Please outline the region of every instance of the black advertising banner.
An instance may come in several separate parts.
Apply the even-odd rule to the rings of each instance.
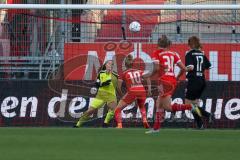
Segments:
[[[95,95],[92,91],[94,84],[92,81],[64,81],[60,80],[44,81],[34,81],[26,80],[22,81],[18,80],[5,81],[1,80],[0,83],[0,103],[1,107],[0,116],[0,125],[3,126],[72,126],[89,106],[89,103]],[[202,96],[200,104],[205,110],[214,114],[215,122],[213,125],[206,125],[207,127],[222,128],[240,128],[240,81],[212,81],[207,83],[207,87]],[[177,112],[175,114],[166,112],[165,115],[164,127],[193,127],[193,117],[189,111]],[[141,115],[139,109],[133,104],[125,108],[122,112],[122,117],[126,127],[133,126],[141,126]],[[94,127],[101,126],[101,124],[107,111],[106,107],[99,109],[85,125]],[[184,103],[184,97],[185,83],[180,83],[173,97],[173,103]],[[150,122],[153,122],[154,108],[154,99],[150,97],[146,99],[147,115]],[[115,125],[113,120],[111,127]]]

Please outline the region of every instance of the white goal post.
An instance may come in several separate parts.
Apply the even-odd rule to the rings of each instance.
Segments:
[[[125,9],[130,10],[159,10],[163,9],[164,10],[236,10],[240,9],[240,5],[236,4],[228,5],[121,5],[123,4],[117,5],[103,5],[83,4],[0,4],[0,9],[88,9],[97,10],[101,9],[112,10],[121,10]]]

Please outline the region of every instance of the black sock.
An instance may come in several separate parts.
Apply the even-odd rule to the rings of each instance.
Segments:
[[[199,107],[200,110],[203,116],[209,118],[210,117],[210,113],[206,111],[204,111],[206,110],[201,107]]]
[[[196,124],[198,129],[201,129],[203,125],[203,121],[202,121],[201,117],[199,117],[196,113],[192,113]]]

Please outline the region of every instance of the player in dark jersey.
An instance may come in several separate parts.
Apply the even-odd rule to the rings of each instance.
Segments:
[[[195,104],[199,106],[199,100],[206,86],[205,74],[205,70],[207,70],[211,68],[211,64],[208,59],[205,55],[204,53],[201,49],[202,47],[199,38],[195,36],[193,36],[188,39],[188,45],[190,49],[186,54],[185,59],[185,63],[186,67],[190,67],[194,69],[192,70],[187,72],[186,79],[187,77],[187,83],[185,97],[185,103],[188,104]],[[212,120],[212,114],[211,114],[203,109],[204,108],[199,107],[200,110],[203,116],[208,118],[210,123]],[[198,129],[199,128],[203,128],[203,124],[202,120],[197,117],[196,118],[193,112],[194,119],[195,117],[197,124]]]

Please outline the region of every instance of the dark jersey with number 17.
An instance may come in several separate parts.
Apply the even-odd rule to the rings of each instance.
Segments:
[[[204,71],[207,69],[209,69],[211,66],[211,64],[207,58],[202,51],[194,49],[187,52],[185,58],[185,64],[187,67],[192,66],[194,67],[193,71],[190,71],[188,72],[186,77],[189,78],[200,78],[205,79]]]

